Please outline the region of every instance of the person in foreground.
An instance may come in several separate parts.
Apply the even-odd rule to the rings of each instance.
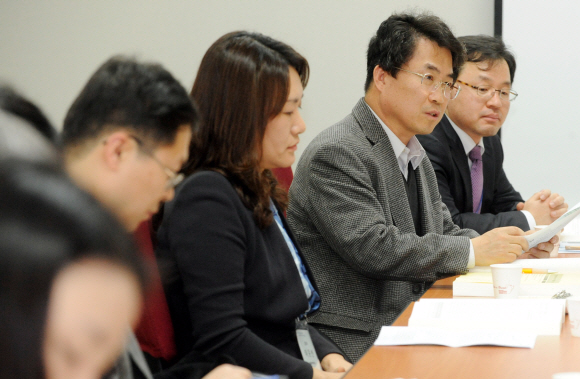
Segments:
[[[550,224],[569,209],[563,197],[548,190],[543,190],[535,194],[525,202],[509,181],[503,169],[503,151],[501,141],[497,134],[508,114],[511,102],[518,96],[512,88],[516,67],[515,58],[500,38],[478,35],[457,38],[466,49],[467,61],[460,70],[457,81],[462,89],[454,101],[449,102],[445,115],[430,135],[417,136],[433,165],[442,199],[450,211],[453,221],[461,227],[473,229],[482,234],[494,228],[504,226],[516,226],[525,231],[533,230],[535,226]]]
[[[134,245],[122,227],[89,195],[77,188],[64,173],[56,168],[15,160],[6,160],[0,163],[0,261],[0,321],[2,328],[0,335],[0,378],[41,378],[52,379],[99,378],[114,362],[124,346],[128,326],[134,326],[139,316],[145,283],[145,270]]]
[[[290,46],[260,34],[243,32],[234,32],[222,36],[207,51],[201,63],[191,94],[199,107],[203,123],[194,130],[186,173],[193,173],[180,187],[173,201],[166,204],[162,222],[158,232],[158,257],[175,332],[178,356],[195,353],[211,358],[227,354],[240,365],[258,373],[288,375],[291,379],[338,378],[351,367],[335,344],[311,327],[306,327],[315,348],[312,358],[321,360],[322,369],[314,368],[302,358],[296,335],[297,319],[317,310],[320,304],[317,286],[284,217],[286,194],[278,185],[270,169],[292,165],[299,136],[306,128],[299,109],[309,73],[308,62]]]
[[[415,135],[430,133],[441,118],[449,101],[453,101],[459,91],[455,79],[464,60],[463,48],[446,25],[438,17],[428,14],[403,14],[394,14],[381,24],[368,46],[366,94],[355,106],[351,114],[316,137],[305,150],[297,166],[294,180],[290,190],[289,222],[319,283],[323,302],[319,311],[308,319],[340,346],[352,361],[359,359],[375,340],[382,326],[391,324],[410,302],[418,299],[437,279],[465,272],[471,266],[513,261],[529,249],[523,231],[516,227],[499,228],[480,236],[473,230],[460,228],[454,224],[447,208],[441,200],[434,171]],[[554,245],[545,243],[524,256],[547,257]]]
[[[141,63],[127,57],[112,57],[95,72],[72,105],[65,119],[62,136],[64,161],[67,171],[77,184],[92,194],[113,213],[117,215],[127,231],[132,231],[142,222],[158,211],[160,204],[173,198],[174,188],[184,177],[179,172],[183,163],[187,160],[192,128],[198,121],[198,115],[186,91],[172,75],[158,64]],[[131,332],[126,352],[108,378],[152,378],[145,359],[133,334]],[[187,367],[179,366],[172,371],[159,373],[155,378],[199,378],[213,367],[204,364],[201,370],[190,362]],[[206,379],[245,379],[251,376],[248,370],[228,365],[214,369]]]

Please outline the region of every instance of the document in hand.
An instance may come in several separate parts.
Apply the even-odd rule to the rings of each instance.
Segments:
[[[532,234],[526,236],[530,248],[536,247],[539,243],[548,241],[561,230],[571,221],[577,217],[580,213],[580,203],[578,203],[570,209],[563,215],[549,225],[545,228]]]
[[[414,308],[408,323],[408,327],[433,327],[457,331],[466,330],[485,329],[499,331],[526,331],[543,335],[559,335],[561,330],[565,315],[566,300],[544,299],[422,299],[414,304]]]

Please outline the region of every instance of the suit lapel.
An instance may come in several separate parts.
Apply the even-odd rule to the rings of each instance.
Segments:
[[[415,231],[415,229],[405,188],[404,179],[401,172],[390,141],[386,133],[366,103],[363,97],[354,108],[352,114],[361,127],[367,138],[372,143],[372,151],[375,157],[381,173],[380,177],[382,180],[387,192],[382,195],[386,196],[388,205],[391,210],[390,214],[392,218],[392,222],[404,233],[410,233]]]
[[[454,164],[461,177],[463,187],[466,195],[465,200],[464,209],[472,210],[473,208],[472,192],[471,173],[468,162],[468,157],[466,156],[464,147],[459,137],[451,125],[446,115],[442,120],[442,126],[445,133],[450,142],[450,148]]]

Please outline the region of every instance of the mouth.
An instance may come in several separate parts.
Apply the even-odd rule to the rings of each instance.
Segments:
[[[440,112],[438,111],[432,110],[434,111],[429,111],[425,113],[431,118],[436,119],[440,117]]]
[[[289,147],[287,148],[292,151],[296,151],[297,149],[297,147],[298,143],[297,143]]]
[[[497,114],[490,114],[482,116],[482,118],[487,120],[495,122],[500,120],[500,116]]]

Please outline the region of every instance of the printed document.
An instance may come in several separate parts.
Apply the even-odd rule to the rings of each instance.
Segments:
[[[534,332],[486,330],[481,329],[464,331],[456,331],[437,328],[383,326],[377,339],[375,345],[391,346],[396,345],[440,345],[452,347],[456,347],[486,345],[526,348],[534,348],[537,335]]]
[[[529,244],[530,249],[537,246],[539,243],[548,241],[555,235],[565,227],[565,226],[579,215],[580,215],[580,203],[577,203],[574,207],[570,208],[567,212],[549,225],[543,229],[532,234],[525,236]]]

